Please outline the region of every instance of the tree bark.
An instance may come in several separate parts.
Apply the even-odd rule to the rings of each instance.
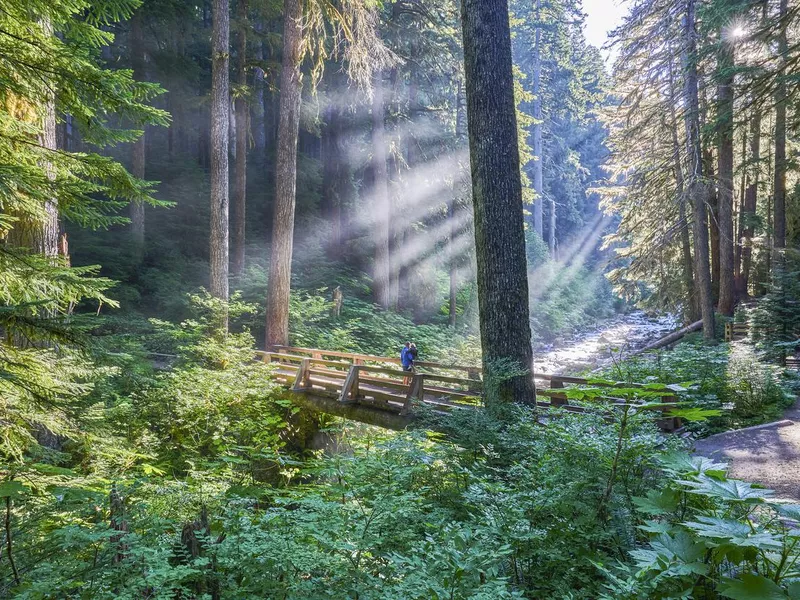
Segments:
[[[373,232],[375,243],[375,258],[373,282],[373,294],[376,303],[384,309],[391,308],[390,276],[391,272],[390,258],[391,212],[388,190],[388,175],[384,118],[384,96],[382,75],[379,71],[375,76],[372,103],[372,143],[373,157],[372,161],[373,179],[373,208],[375,219]]]
[[[760,163],[761,117],[760,109],[756,107],[751,123],[750,154],[750,163],[748,180],[742,214],[741,267],[739,289],[743,298],[748,296],[750,274],[752,262],[752,240],[754,233],[754,223],[756,215],[758,188],[760,176]]]
[[[276,175],[276,190],[272,234],[271,254],[267,301],[266,330],[266,348],[288,344],[288,328],[296,191],[298,137],[302,87],[302,74],[300,70],[302,35],[302,4],[300,0],[284,0],[283,54],[280,91]]]
[[[514,97],[508,5],[506,0],[461,0],[468,123],[473,191],[480,325],[487,405],[510,401],[535,404],[535,388],[531,374],[532,358],[527,271],[515,104]]]
[[[229,0],[213,0],[212,53],[212,82],[210,147],[211,169],[210,179],[211,189],[210,234],[210,293],[215,297],[227,301],[229,293],[229,174],[228,170],[229,132],[229,111],[230,107],[229,92]]]
[[[636,356],[649,351],[664,347],[677,341],[689,333],[700,330],[703,326],[703,320],[699,320],[679,330],[671,333],[656,341],[633,353],[632,356]]]
[[[704,336],[705,340],[713,340],[715,336],[714,313],[709,262],[708,225],[706,215],[706,203],[709,196],[709,189],[703,178],[699,117],[696,32],[695,25],[695,0],[686,0],[685,5],[686,12],[683,19],[683,45],[685,119],[688,147],[689,169],[688,192],[693,204],[694,223],[695,269],[699,294]]]
[[[8,240],[9,244],[18,248],[23,248],[34,254],[39,254],[49,257],[58,256],[59,221],[58,200],[54,195],[45,202],[43,218],[37,220],[23,219],[16,221],[8,234]],[[50,93],[41,103],[41,128],[38,138],[38,142],[41,147],[49,151],[57,151],[57,131],[55,101],[54,94]],[[42,167],[47,177],[51,180],[55,178],[55,172],[48,158],[49,152],[45,152]],[[50,21],[46,20],[40,23],[46,34],[53,35],[53,28]]]
[[[543,189],[543,165],[542,122],[541,79],[541,29],[538,25],[541,7],[541,0],[536,0],[536,13],[537,25],[535,33],[533,79],[533,116],[534,120],[533,129],[533,152],[534,156],[533,173],[533,185],[536,195],[533,208],[534,218],[534,230],[543,240],[543,204],[544,200]]]
[[[461,183],[458,179],[454,184],[455,189],[448,206],[448,219],[450,223],[449,246],[449,326],[455,327],[456,321],[458,281],[457,280],[457,263],[455,253],[455,240],[458,234],[456,223],[457,202],[458,192]],[[462,78],[458,76],[456,95],[456,125],[455,132],[457,149],[462,148],[467,136],[467,122],[465,108],[464,87]]]
[[[694,279],[693,259],[691,249],[689,221],[686,212],[686,189],[678,133],[678,121],[675,108],[678,103],[672,60],[668,63],[669,71],[669,79],[670,99],[669,103],[670,119],[669,125],[672,137],[674,170],[676,183],[676,191],[679,213],[683,276],[686,293],[688,319],[691,323],[697,321],[700,315],[700,309]]]
[[[142,21],[141,10],[137,10],[131,20],[131,60],[134,78],[138,81],[146,81],[145,65],[146,59],[142,28]],[[137,260],[141,261],[145,237],[145,204],[135,201],[130,204],[131,234],[134,246],[134,250]],[[139,139],[132,144],[131,171],[132,175],[141,179],[145,179],[146,159],[146,129],[143,128],[143,132]]]
[[[733,315],[735,300],[734,273],[734,237],[733,214],[734,179],[734,126],[733,122],[734,100],[734,77],[733,73],[734,61],[733,48],[724,41],[718,57],[719,82],[717,88],[717,107],[718,192],[719,292],[718,311],[724,315]]]
[[[778,52],[781,68],[777,76],[775,96],[775,123],[774,180],[773,190],[774,198],[774,247],[780,250],[786,247],[786,218],[785,209],[786,187],[786,118],[787,98],[785,78],[787,74],[785,70],[786,56],[788,51],[787,26],[788,0],[780,0],[779,9],[779,17],[780,21],[778,39]]]
[[[245,251],[247,160],[247,155],[249,124],[249,108],[247,100],[240,95],[235,101],[235,112],[236,148],[234,170],[233,213],[231,275],[236,276],[241,275],[244,270],[245,262]],[[248,0],[238,0],[237,9],[237,15],[239,26],[236,42],[237,57],[236,64],[236,77],[237,83],[243,90],[247,83],[246,55],[247,49],[247,40],[246,27],[248,12]]]
[[[330,90],[327,100],[327,105],[324,110],[324,123],[321,136],[323,166],[322,199],[322,211],[324,217],[331,227],[330,238],[328,242],[328,248],[332,257],[337,258],[341,255],[342,234],[341,219],[341,205],[342,189],[341,174],[342,166],[340,140],[340,134],[342,126],[342,114],[334,98],[338,88]]]
[[[549,215],[548,246],[549,252],[551,257],[555,257],[556,245],[556,208],[555,197],[551,194],[549,201],[549,207],[550,211]]]
[[[253,81],[254,91],[254,99],[252,108],[254,116],[254,124],[252,128],[252,133],[254,141],[254,148],[257,155],[262,161],[266,146],[265,116],[266,117],[264,100],[265,72],[258,64],[254,69]],[[263,22],[257,21],[255,27],[257,33],[254,48],[254,59],[259,63],[264,60],[263,44],[259,37],[263,32]]]

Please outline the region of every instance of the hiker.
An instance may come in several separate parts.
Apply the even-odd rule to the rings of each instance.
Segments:
[[[411,372],[413,371],[414,364],[414,360],[411,349],[411,343],[407,341],[401,351],[400,356],[401,364],[404,371]]]
[[[418,356],[418,350],[416,344],[412,342],[409,349],[411,356],[412,362],[412,366],[416,364]]]

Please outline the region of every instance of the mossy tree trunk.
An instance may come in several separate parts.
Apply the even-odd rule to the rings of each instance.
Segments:
[[[733,137],[734,127],[733,119],[734,103],[734,64],[733,49],[727,42],[723,42],[718,59],[717,114],[718,205],[719,247],[719,294],[718,311],[724,315],[733,315],[735,300],[734,271],[734,238],[733,215],[734,180],[734,141]]]
[[[695,258],[695,271],[705,340],[713,340],[715,336],[714,313],[710,267],[707,209],[707,205],[711,192],[707,183],[703,177],[703,161],[700,135],[699,106],[695,12],[695,0],[686,0],[683,22],[683,55],[685,119],[689,161],[687,192],[692,202],[694,221],[693,225]]]
[[[508,4],[506,0],[462,0],[462,16],[468,125],[473,191],[480,324],[487,403],[510,402],[535,403],[535,391],[531,374],[532,358],[527,271],[515,104],[514,98]]]
[[[266,334],[266,348],[288,344],[288,327],[296,193],[298,137],[302,87],[302,74],[300,70],[302,35],[302,3],[298,0],[284,0],[283,52],[280,91],[276,175],[276,191],[272,229],[270,270],[267,297]]]
[[[245,250],[247,155],[249,131],[249,108],[247,99],[240,94],[235,100],[235,116],[236,148],[234,169],[233,212],[231,271],[232,276],[241,275],[244,269],[245,261]],[[247,32],[248,0],[238,0],[237,7],[237,18],[239,27],[236,38],[236,82],[240,88],[240,92],[245,89],[247,82],[247,71],[246,67],[247,53]]]
[[[217,298],[227,301],[229,292],[229,168],[228,162],[229,130],[229,4],[228,0],[213,0],[212,50],[212,84],[210,146],[211,188],[210,231],[210,293]]]
[[[143,35],[141,8],[133,16],[131,20],[131,60],[134,78],[139,81],[146,81],[146,59]],[[145,205],[140,202],[132,202],[130,206],[131,234],[137,260],[141,260],[145,238]],[[131,165],[131,174],[140,179],[145,179],[146,159],[146,130],[132,146]]]

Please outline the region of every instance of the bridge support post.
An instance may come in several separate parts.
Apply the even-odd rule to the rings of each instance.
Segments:
[[[293,386],[293,391],[303,391],[310,388],[310,363],[311,359],[304,358],[301,363],[296,376]]]
[[[353,402],[358,403],[359,387],[359,365],[354,365],[350,367],[347,377],[344,382],[339,400],[341,402]]]
[[[568,402],[566,395],[561,394],[551,396],[550,401],[553,407],[566,405]],[[564,382],[557,378],[553,377],[551,380],[551,389],[564,389]]]
[[[678,417],[667,417],[663,419],[659,419],[657,424],[662,431],[671,432],[681,427],[682,423],[681,419]],[[677,396],[663,396],[661,399],[662,403],[668,404],[677,403]],[[666,406],[661,410],[666,413],[673,408]]]
[[[415,374],[412,379],[409,388],[403,408],[401,410],[400,415],[403,416],[410,414],[412,407],[412,403],[414,399],[421,401],[423,400],[424,392],[424,375],[420,374]]]

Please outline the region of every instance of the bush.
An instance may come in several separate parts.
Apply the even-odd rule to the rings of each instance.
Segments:
[[[649,542],[631,553],[635,565],[612,570],[604,569],[609,578],[608,593],[601,597],[610,600],[649,600],[687,598],[753,600],[800,598],[800,575],[796,567],[800,558],[796,525],[800,515],[800,505],[777,504],[769,501],[771,492],[746,482],[727,479],[724,465],[705,458],[674,454],[662,459],[666,486],[635,499],[638,514],[645,520],[640,529],[648,534]]]
[[[696,407],[706,410],[720,410],[721,414],[706,421],[688,425],[701,435],[758,424],[781,418],[782,413],[793,401],[793,396],[782,384],[779,369],[759,362],[753,347],[745,344],[708,346],[696,337],[688,337],[685,341],[669,351],[660,351],[620,362],[605,371],[606,376],[623,381],[656,382],[681,385],[687,388],[686,400]]]
[[[543,428],[528,410],[512,408],[502,419],[475,410],[452,421],[452,436],[431,436],[421,432],[352,441],[352,452],[306,464],[297,479],[305,483],[284,490],[258,483],[243,487],[241,471],[188,471],[183,481],[142,474],[117,488],[125,501],[124,522],[129,533],[118,534],[109,529],[108,482],[97,481],[81,492],[79,478],[65,476],[59,492],[18,498],[29,531],[48,531],[39,546],[29,543],[19,549],[20,563],[36,556],[16,594],[23,599],[82,593],[92,598],[197,597],[217,589],[222,597],[425,599],[596,598],[604,582],[594,564],[606,564],[634,549],[633,497],[647,494],[659,482],[656,459],[661,438],[651,424],[637,421],[622,430],[599,415],[564,415]]]

